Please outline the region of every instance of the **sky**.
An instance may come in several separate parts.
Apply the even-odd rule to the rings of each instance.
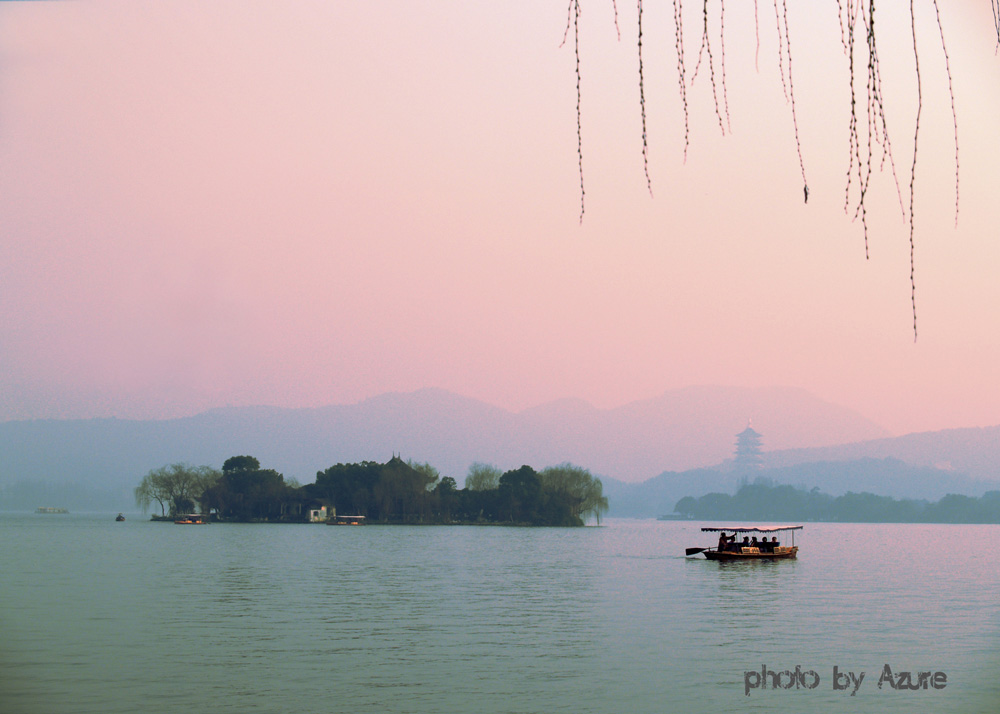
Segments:
[[[651,193],[644,177],[636,5],[582,0],[579,31],[584,212],[581,222],[575,55],[566,2],[450,0],[214,0],[68,0],[0,3],[0,421],[48,418],[173,418],[227,405],[306,407],[355,402],[386,392],[439,387],[515,411],[570,396],[605,409],[691,385],[794,386],[857,411],[895,433],[1000,424],[1000,291],[995,192],[1000,183],[1000,60],[990,5],[982,0],[940,4],[959,131],[959,216],[955,221],[955,139],[945,59],[931,1],[918,0],[915,22],[921,82],[914,207],[917,339],[912,317],[908,207],[918,93],[907,3],[878,5],[880,76],[895,171],[876,169],[867,194],[868,258],[861,223],[853,219],[857,177],[845,212],[851,85],[836,2],[786,2],[795,115],[810,200],[805,204],[792,110],[785,98],[774,4],[734,3],[709,3],[709,30],[720,111],[715,113],[707,56],[692,80],[702,34],[702,5],[688,0],[683,11],[689,141],[678,84],[673,2],[646,0],[642,9],[643,86]],[[856,87],[864,143],[866,59],[859,48]]]

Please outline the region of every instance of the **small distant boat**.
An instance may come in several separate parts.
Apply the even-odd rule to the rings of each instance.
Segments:
[[[178,516],[174,521],[175,524],[207,524],[208,522],[207,518],[201,514],[187,514]]]
[[[116,516],[115,521],[118,522],[125,521],[126,519],[122,513],[120,513]]]
[[[67,514],[69,513],[68,509],[63,508],[49,507],[38,507],[35,512],[37,514]]]
[[[784,526],[759,526],[755,527],[745,526],[703,527],[702,532],[732,532],[731,540],[723,548],[721,544],[714,548],[686,548],[687,556],[703,553],[708,560],[731,561],[793,559],[797,557],[798,547],[794,545],[794,531],[803,529],[803,525],[788,525]],[[734,541],[737,533],[776,533],[785,531],[791,532],[791,545],[783,545],[774,540],[750,544],[749,541],[741,543]]]
[[[362,515],[348,516],[344,515],[342,516],[335,516],[327,520],[327,525],[365,525],[366,521],[366,517]]]

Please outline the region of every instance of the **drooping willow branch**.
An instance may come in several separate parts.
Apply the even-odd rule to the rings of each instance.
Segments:
[[[759,61],[760,39],[759,31],[758,8],[758,1],[754,0],[754,17],[755,39],[755,71],[759,72]],[[1000,0],[996,1],[1000,2]]]
[[[868,228],[866,201],[871,180],[874,155],[873,142],[882,146],[881,168],[889,161],[903,216],[909,226],[911,302],[915,339],[917,335],[915,269],[915,205],[916,171],[923,92],[916,29],[916,11],[914,0],[910,0],[911,31],[917,89],[917,106],[914,124],[913,152],[910,166],[909,207],[904,207],[885,114],[878,49],[876,39],[875,0],[846,0],[843,4],[838,0],[843,46],[848,57],[851,95],[851,111],[849,127],[849,163],[845,192],[845,212],[849,209],[853,176],[857,177],[858,195],[854,213],[855,220],[860,218],[864,235],[866,259],[869,254]],[[864,27],[867,60],[866,75],[866,113],[867,119],[864,155],[857,111],[856,27],[859,17]],[[945,63],[952,114],[955,142],[955,220],[957,225],[959,206],[959,173],[958,126],[950,68],[943,27],[936,0],[930,0],[934,7]]]
[[[849,130],[849,164],[845,189],[845,212],[849,211],[851,189],[853,173],[856,167],[858,182],[858,198],[854,213],[854,220],[860,218],[862,223],[866,260],[869,256],[869,246],[866,201],[872,173],[873,141],[882,147],[881,168],[888,159],[895,184],[902,214],[905,220],[906,215],[891,147],[882,94],[881,78],[875,30],[875,3],[871,0],[866,4],[857,0],[847,0],[846,6],[840,6],[842,37],[842,42],[849,61],[850,90],[851,94]],[[856,23],[860,13],[865,30],[867,58],[866,79],[866,102],[867,130],[865,156],[861,156],[861,141],[857,111],[855,56]]]
[[[997,44],[995,48],[995,55],[1000,49],[1000,0],[991,0],[991,6],[993,13],[995,29],[997,33]]]
[[[919,124],[922,105],[922,98],[921,79],[917,47],[915,14],[913,4],[914,0],[910,0],[911,20],[911,31],[913,38],[914,55],[916,70],[918,99],[915,125],[913,157],[911,165],[909,229],[910,253],[910,261],[911,297],[913,316],[914,340],[917,336],[917,326],[915,292],[915,261],[914,256],[915,248],[914,233],[915,229],[914,218],[914,190],[917,155]],[[934,7],[945,60],[955,132],[956,172],[956,225],[958,220],[958,207],[959,193],[957,116],[955,110],[949,61],[944,39],[944,35],[937,4],[937,0],[932,0]]]
[[[836,0],[843,47],[848,60],[850,98],[848,136],[849,161],[845,190],[845,212],[850,213],[853,185],[857,184],[853,215],[862,225],[866,259],[869,254],[867,202],[875,162],[883,171],[888,160],[896,189],[901,212],[909,225],[911,298],[916,338],[915,241],[914,217],[917,155],[923,91],[918,52],[915,0],[910,0],[911,28],[917,89],[917,107],[914,126],[914,148],[910,166],[909,207],[905,207],[892,150],[884,104],[875,22],[876,0]],[[709,29],[709,0],[702,0],[701,44],[689,85],[694,84],[703,60],[707,63],[715,113],[722,133],[731,132],[726,75],[724,0],[719,0],[719,52],[722,101],[720,105],[713,50]],[[809,191],[797,117],[792,66],[791,35],[788,20],[787,0],[773,0],[778,41],[778,70],[786,103],[790,106],[796,151],[803,183],[804,200],[808,203]],[[686,163],[690,139],[690,116],[687,96],[688,82],[684,51],[683,0],[673,0],[678,84],[684,119],[684,159]],[[649,171],[649,137],[647,131],[646,96],[643,56],[643,0],[637,0],[638,24],[637,44],[643,164],[648,190],[653,194]],[[572,25],[574,32],[574,49],[576,62],[578,159],[581,187],[581,223],[584,205],[579,38],[580,0],[570,0],[564,44]],[[958,125],[948,53],[937,0],[929,0],[934,7],[945,63],[955,136],[955,210],[957,224],[959,199]],[[990,0],[998,41],[994,52],[1000,52],[1000,0]],[[760,48],[758,0],[754,0],[755,62],[757,67]],[[864,129],[859,118],[859,94],[865,94]],[[860,73],[862,64],[865,68],[864,90],[860,90]],[[613,0],[616,32],[618,28],[617,0]],[[860,42],[861,31],[865,42]]]
[[[574,47],[576,82],[576,110],[578,146],[577,147],[580,184],[580,212],[579,221],[582,225],[585,208],[585,194],[582,151],[581,79],[579,43],[579,19],[581,10],[579,0],[570,0],[567,25],[561,46],[566,43],[571,25],[574,32]]]
[[[644,171],[648,189],[652,197],[652,187],[648,167],[648,148],[646,124],[645,97],[643,71],[642,48],[642,0],[637,0],[638,12],[638,51],[639,73],[639,86],[642,129],[642,150]]]
[[[714,107],[721,132],[725,135],[728,122],[728,106],[726,106],[726,122],[724,122],[718,98],[714,59],[712,53],[709,29],[708,0],[703,0],[703,25],[701,43],[698,58],[691,80],[692,87],[698,75],[703,56],[707,56]],[[682,2],[678,2],[682,10]]]
[[[774,0],[775,17],[777,26],[778,48],[778,61],[779,73],[786,102],[789,102],[788,89],[785,78],[784,63],[784,56],[783,35],[781,29],[781,16],[778,5],[778,0]]]
[[[690,133],[688,104],[687,100],[683,40],[683,25],[681,9],[681,0],[673,0],[675,27],[675,47],[677,59],[678,85],[683,108],[684,122],[684,145],[683,156],[686,164]]]
[[[950,61],[947,50],[943,27],[940,16],[937,0],[932,0],[934,7],[945,64],[953,122],[955,147],[955,223],[957,228],[959,209],[959,157],[958,134],[958,124],[950,65]]]
[[[792,62],[790,36],[788,28],[787,13],[787,0],[782,0],[783,11],[782,15],[785,37],[785,48],[788,64],[788,97],[791,108],[796,148],[803,182],[804,202],[808,203],[809,193],[808,183],[806,176],[800,141],[794,93],[794,86],[792,72]],[[779,23],[779,36],[781,29]]]
[[[914,189],[916,172],[919,126],[922,107],[922,89],[917,42],[915,16],[913,4],[914,0],[910,0],[911,24],[917,85],[917,105],[914,134],[913,155],[911,165],[909,215],[910,278],[911,286],[911,299],[913,318],[914,341],[917,336],[917,320],[915,294],[915,249],[914,232],[915,228],[914,217]]]
[[[723,100],[726,118],[726,125],[730,133],[732,133],[729,110],[726,80],[725,47],[725,9],[724,0],[720,0],[720,55],[721,77]]]

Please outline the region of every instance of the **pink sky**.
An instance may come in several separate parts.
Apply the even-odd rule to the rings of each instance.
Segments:
[[[1000,66],[989,4],[982,0],[941,4],[959,117],[962,213],[954,228],[954,144],[944,65],[929,0],[917,2],[923,101],[916,191],[917,343],[912,334],[908,232],[889,173],[877,177],[870,193],[870,259],[866,261],[861,226],[844,213],[849,94],[835,2],[789,1],[795,95],[811,201],[805,206],[790,114],[782,95],[773,5],[761,1],[759,73],[756,69],[753,4],[726,4],[726,66],[731,135],[721,137],[704,69],[690,90],[691,144],[683,164],[683,120],[677,85],[672,2],[645,2],[643,46],[652,199],[642,169],[634,3],[618,2],[619,42],[611,2],[584,2],[581,28],[586,216],[579,226],[573,39],[561,49],[567,2],[204,0],[0,3],[0,420],[74,417],[166,418],[226,405],[318,406],[433,385],[515,410],[568,396],[605,408],[689,385],[796,386],[862,413],[895,433],[1000,424],[1000,290],[996,190],[1000,182]],[[916,96],[908,13],[882,2],[880,53],[894,155],[906,202]],[[692,70],[699,45],[700,4],[689,1],[685,16],[687,64]],[[712,34],[719,55],[716,3]]]

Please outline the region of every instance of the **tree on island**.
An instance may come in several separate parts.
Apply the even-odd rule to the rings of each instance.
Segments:
[[[465,489],[472,491],[483,491],[494,490],[499,487],[499,482],[502,472],[499,468],[491,464],[487,464],[479,462],[475,462],[469,467],[465,482]]]
[[[350,464],[339,463],[317,473],[315,485],[304,487],[310,496],[324,501],[336,508],[339,514],[363,515],[372,520],[414,522],[424,521],[430,514],[431,499],[438,476],[438,471],[428,464],[407,463],[396,455],[386,463],[366,462]]]
[[[593,477],[588,470],[569,463],[544,469],[540,475],[543,489],[551,494],[556,494],[566,502],[573,517],[584,520],[589,516],[594,516],[599,526],[602,515],[609,510],[608,498],[603,495],[603,485],[600,479]]]
[[[608,510],[608,499],[604,496],[602,483],[585,469],[567,463],[537,472],[528,465],[501,474],[496,489],[465,492],[466,515],[513,523],[550,526],[582,526],[587,517],[593,515],[599,524],[601,515]]]
[[[518,469],[505,472],[499,480],[498,495],[502,517],[511,522],[535,522],[539,520],[542,503],[542,482],[536,471],[529,466],[524,465]]]
[[[426,464],[405,463],[396,456],[385,464],[370,462],[335,465],[317,474],[316,483],[302,488],[308,496],[335,508],[341,514],[364,515],[372,522],[417,523],[503,523],[527,525],[580,526],[590,514],[598,519],[608,508],[607,498],[603,496],[601,482],[584,469],[567,463],[538,473],[528,465],[501,474],[496,467],[473,463],[464,489],[459,489],[452,477],[439,478],[437,470]]]
[[[135,503],[145,512],[154,501],[161,507],[161,516],[192,512],[196,503],[201,502],[202,494],[220,478],[220,472],[209,466],[201,466],[195,467],[185,463],[176,463],[150,470],[134,490]]]
[[[434,488],[435,508],[435,514],[444,522],[450,522],[452,518],[452,511],[461,496],[456,482],[454,478],[445,476],[441,479]]]
[[[283,475],[271,469],[260,469],[259,460],[250,456],[234,456],[224,462],[221,478],[203,493],[202,502],[208,509],[214,509],[220,518],[238,520],[262,520],[279,519],[286,514],[289,504],[298,501],[294,498],[295,490],[285,485]]]
[[[231,457],[224,462],[222,469],[223,474],[230,473],[260,470],[260,463],[258,459],[252,456],[245,455]]]

